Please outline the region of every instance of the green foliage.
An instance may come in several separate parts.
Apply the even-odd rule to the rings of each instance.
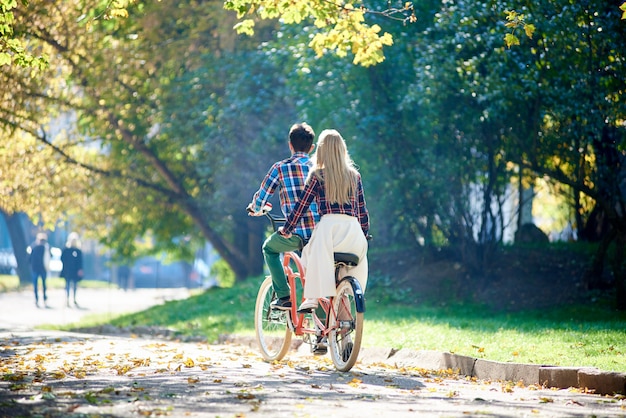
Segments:
[[[0,0],[0,67],[12,65],[14,64],[20,67],[42,70],[48,67],[49,59],[48,55],[36,56],[29,53],[23,39],[14,38],[14,29],[15,19],[13,11],[18,5],[16,0]],[[22,7],[27,6],[24,3]]]
[[[376,304],[385,304],[383,305],[401,303],[407,299],[408,293],[410,293],[410,289],[398,286],[394,286],[394,278],[389,276],[382,276],[374,275],[368,279],[368,293],[374,295]]]
[[[408,26],[405,19],[394,20],[379,7],[299,1],[279,4],[258,0],[226,2],[242,19],[269,18],[256,24],[254,38],[237,38],[230,30],[237,20],[217,2],[108,2],[93,0],[76,9],[71,3],[34,2],[15,16],[14,26],[34,50],[55,58],[42,79],[32,79],[30,71],[2,65],[2,123],[9,141],[0,148],[0,205],[50,219],[82,212],[76,219],[126,259],[143,250],[175,252],[188,259],[205,238],[213,242],[239,278],[252,272],[249,233],[253,229],[242,210],[268,166],[286,153],[286,131],[291,123],[306,119],[318,131],[331,126],[342,132],[363,175],[376,245],[450,249],[458,255],[485,255],[503,239],[503,229],[514,222],[504,204],[519,184],[532,184],[536,176],[546,176],[559,183],[580,228],[590,210],[580,193],[588,195],[609,209],[623,203],[614,169],[626,143],[624,131],[624,27],[617,7],[598,0],[585,4],[571,0],[446,2],[426,1],[397,9],[421,18]],[[47,122],[63,112],[76,115],[76,128],[53,136]],[[522,29],[526,37],[517,48],[506,48],[505,36],[517,38]],[[353,54],[353,63],[339,58]]]
[[[216,277],[219,286],[225,288],[233,287],[235,283],[235,274],[229,266],[223,259],[219,259],[211,266],[210,275]]]

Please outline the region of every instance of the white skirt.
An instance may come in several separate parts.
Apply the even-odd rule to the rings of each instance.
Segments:
[[[310,240],[302,252],[302,261],[305,268],[306,279],[304,291],[304,298],[314,298],[334,296],[336,291],[334,275],[334,259],[333,252],[353,253],[359,257],[359,265],[348,269],[347,275],[354,276],[359,282],[365,292],[368,276],[368,269],[367,254],[368,244],[357,218],[351,216],[339,214],[328,214],[322,216],[320,221],[315,227]]]

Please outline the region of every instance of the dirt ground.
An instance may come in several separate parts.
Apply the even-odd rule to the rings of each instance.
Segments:
[[[458,302],[468,302],[483,305],[497,311],[512,312],[522,310],[539,309],[588,300],[602,292],[589,292],[583,284],[583,275],[589,266],[589,258],[571,250],[522,247],[511,247],[491,258],[483,272],[472,271],[460,263],[444,256],[426,262],[420,260],[420,256],[410,252],[388,254],[371,261],[371,267],[392,278],[395,287],[407,289],[415,303],[424,303],[443,305]]]

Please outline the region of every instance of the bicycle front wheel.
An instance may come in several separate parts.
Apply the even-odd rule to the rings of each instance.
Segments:
[[[352,282],[353,278],[344,278],[340,282],[337,288],[336,296],[333,300],[333,305],[331,322],[332,328],[329,334],[329,346],[332,360],[337,370],[342,371],[348,371],[353,367],[357,360],[361,345],[362,339],[364,315],[363,312],[357,312],[356,299]]]
[[[256,339],[263,358],[267,361],[281,360],[287,353],[291,345],[292,332],[289,326],[289,312],[270,308],[270,304],[276,297],[273,287],[271,277],[267,277],[262,283],[258,292],[255,309],[255,327]]]

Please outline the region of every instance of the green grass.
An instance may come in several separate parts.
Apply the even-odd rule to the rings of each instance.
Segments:
[[[496,361],[562,366],[583,366],[596,367],[604,370],[626,372],[626,314],[613,312],[599,305],[562,308],[550,311],[501,314],[486,311],[478,307],[460,307],[441,309],[423,307],[409,308],[405,306],[385,307],[370,306],[366,318],[366,337],[363,344],[388,347],[443,351]]]
[[[539,312],[495,313],[476,306],[450,304],[446,307],[413,306],[406,304],[374,301],[389,299],[384,295],[377,294],[380,290],[374,288],[366,295],[367,307],[363,347],[392,347],[396,349],[427,350],[442,351],[495,361],[578,367],[582,366],[595,367],[608,371],[626,372],[626,313],[610,310],[612,299],[597,301],[592,304],[558,308]],[[114,317],[89,316],[84,323],[72,325],[64,329],[108,323],[119,326],[146,325],[165,327],[178,330],[182,335],[204,335],[211,342],[216,342],[220,334],[254,335],[253,314],[256,294],[261,278],[245,281],[232,288],[213,288],[184,300],[172,301],[141,312]]]
[[[487,311],[480,307],[463,305],[441,308],[422,306],[413,307],[403,304],[375,303],[376,294],[369,295],[365,319],[364,346],[444,351],[488,360],[561,366],[587,366],[609,371],[626,372],[626,313],[619,313],[609,309],[610,301],[598,302],[592,305],[567,307],[549,311],[502,314]],[[217,341],[220,334],[254,335],[253,316],[256,293],[260,279],[247,281],[227,289],[214,288],[184,300],[170,302],[141,312],[118,317],[109,322],[116,326],[151,325],[176,329],[183,335],[205,335],[211,343]]]

